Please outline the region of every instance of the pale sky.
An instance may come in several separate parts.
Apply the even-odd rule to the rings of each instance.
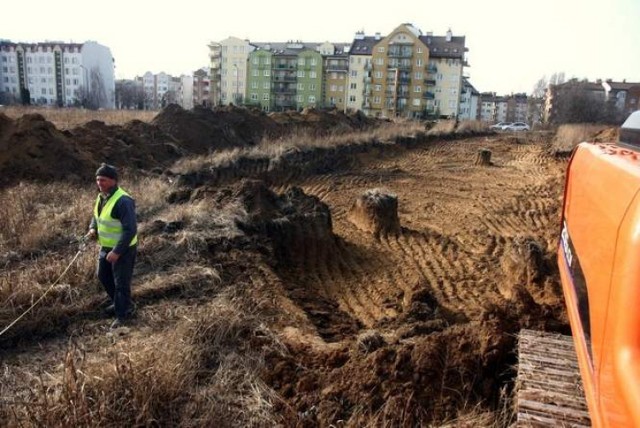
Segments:
[[[369,0],[323,0],[315,2],[300,0],[279,0],[195,1],[164,2],[145,0],[114,0],[99,2],[84,0],[32,0],[28,2],[3,2],[0,38],[18,42],[35,42],[49,40],[81,42],[93,40],[110,48],[116,64],[116,78],[131,78],[149,71],[156,73],[163,71],[172,75],[191,74],[194,70],[209,65],[207,43],[233,36],[256,42],[284,42],[288,40],[350,43],[358,29],[372,36],[378,31],[384,36],[403,23],[411,23],[423,31],[443,36],[449,27],[455,36],[466,36],[468,66],[465,70],[475,88],[482,92],[494,91],[501,95],[519,92],[530,94],[538,79],[563,71],[566,78],[611,79],[617,81],[640,82],[640,0],[457,0],[452,1],[414,0],[377,1]]]

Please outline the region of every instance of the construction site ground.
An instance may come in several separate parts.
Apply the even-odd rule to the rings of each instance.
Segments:
[[[518,332],[523,328],[569,333],[555,259],[566,158],[554,156],[550,149],[552,133],[534,132],[424,139],[403,145],[376,145],[345,154],[349,162],[332,167],[312,168],[289,174],[269,175],[274,166],[238,178],[167,187],[161,203],[138,202],[141,245],[132,292],[139,309],[130,327],[113,333],[99,307],[104,298],[88,269],[93,269],[94,247],[82,254],[74,275],[84,281],[82,293],[76,297],[73,283],[35,311],[46,323],[27,317],[2,339],[1,361],[4,374],[0,412],[13,425],[61,421],[102,425],[203,426],[214,420],[221,426],[419,426],[424,425],[495,426],[498,420],[507,421],[515,375]],[[376,236],[364,231],[348,214],[357,198],[370,189],[397,196],[400,231]],[[31,258],[3,256],[5,278],[14,277],[50,253]],[[60,258],[69,261],[76,248],[51,250]],[[74,188],[91,204],[94,190],[86,186]],[[490,165],[475,162],[480,151],[491,152]],[[46,419],[37,407],[46,408],[59,419]],[[157,180],[175,180],[175,176],[164,172]],[[41,277],[43,290],[55,277]],[[74,416],[65,414],[71,407],[83,410]]]

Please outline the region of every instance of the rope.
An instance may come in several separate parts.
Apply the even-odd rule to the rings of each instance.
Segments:
[[[17,318],[7,326],[0,332],[0,337],[5,333],[14,325],[19,321],[37,305],[41,302],[44,298],[64,276],[78,257],[81,254],[85,247],[84,242],[67,267],[51,286],[43,293],[41,297],[37,300],[25,311]]]

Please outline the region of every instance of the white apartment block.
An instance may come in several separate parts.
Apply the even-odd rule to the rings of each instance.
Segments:
[[[461,99],[460,100],[460,106],[458,116],[460,120],[478,120],[479,93],[470,83],[466,78],[463,78]]]
[[[28,100],[31,104],[40,105],[73,106],[83,105],[93,108],[104,108],[111,109],[115,107],[115,90],[114,61],[109,48],[92,41],[81,43],[46,42],[38,43],[15,43],[5,40],[0,42],[0,95],[5,103],[20,103]]]

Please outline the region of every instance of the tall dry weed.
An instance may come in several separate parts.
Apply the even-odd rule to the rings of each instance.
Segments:
[[[133,120],[139,120],[145,122],[149,122],[157,115],[158,111],[124,110],[90,110],[78,108],[58,108],[36,107],[8,106],[3,108],[0,112],[5,114],[9,117],[16,119],[26,114],[40,114],[47,120],[53,123],[57,128],[62,130],[74,128],[85,124],[90,121],[95,120],[104,122],[108,125],[122,125]]]

